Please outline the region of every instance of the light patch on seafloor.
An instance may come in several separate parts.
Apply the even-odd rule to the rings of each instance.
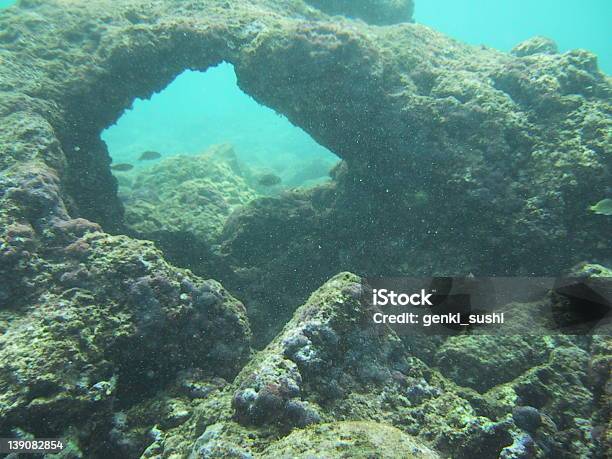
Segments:
[[[116,124],[106,129],[101,136],[106,143],[114,163],[130,163],[138,168],[151,163],[137,160],[141,153],[149,150],[161,153],[163,157],[180,154],[193,155],[201,153],[212,145],[223,143],[232,144],[240,160],[252,168],[279,174],[289,185],[296,186],[300,183],[290,183],[297,170],[318,163],[326,172],[339,160],[334,154],[314,141],[307,133],[290,123],[287,118],[258,103],[239,89],[233,65],[224,63],[205,72],[185,71],[161,92],[154,95],[148,100],[135,100],[132,108],[126,111]]]

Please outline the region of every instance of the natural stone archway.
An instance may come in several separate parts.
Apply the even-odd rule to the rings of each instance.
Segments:
[[[266,82],[271,69],[257,70],[255,60],[265,67],[281,64],[286,70],[279,83],[289,92],[304,92],[302,97],[311,97],[310,110],[317,106],[315,79],[338,70],[346,74],[346,81],[369,79],[369,69],[361,70],[363,54],[371,54],[367,48],[359,50],[361,35],[356,31],[336,37],[333,23],[321,26],[311,20],[322,19],[318,11],[296,2],[254,2],[250,3],[194,2],[171,8],[162,2],[135,2],[120,5],[103,1],[80,6],[77,11],[73,2],[49,2],[21,1],[20,21],[13,21],[10,9],[3,16],[2,44],[7,64],[2,75],[5,89],[55,106],[45,112],[63,146],[70,169],[65,181],[82,214],[101,222],[110,229],[115,229],[120,216],[120,207],[114,198],[114,184],[106,170],[107,160],[104,146],[98,140],[98,133],[116,119],[135,97],[146,97],[164,87],[185,68],[204,70],[223,61],[235,63],[240,84],[265,101],[272,86]],[[284,54],[296,51],[305,59],[301,66],[312,67],[317,73],[291,75],[293,62],[286,60]],[[279,103],[273,99],[268,104],[282,112],[290,112],[296,101],[289,98]],[[287,43],[269,56],[267,46],[285,38]],[[29,53],[21,55],[20,50],[27,41]],[[325,116],[331,120],[338,115],[333,111]],[[296,120],[310,131],[315,127]],[[36,73],[28,73],[28,68],[37,69]],[[61,24],[61,32],[57,33],[57,24]],[[349,86],[343,90],[351,95]],[[7,104],[7,110],[15,109]]]

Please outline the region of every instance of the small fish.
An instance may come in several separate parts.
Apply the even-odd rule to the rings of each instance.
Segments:
[[[142,153],[138,159],[139,161],[148,160],[155,160],[160,158],[163,156],[159,153],[154,151],[146,151]]]
[[[119,164],[111,165],[111,167],[110,168],[115,171],[118,171],[123,172],[128,171],[134,168],[134,166],[130,164],[125,163],[121,163]]]
[[[260,176],[257,181],[258,184],[262,186],[269,187],[277,185],[281,183],[282,179],[278,176],[274,174],[270,173],[269,174],[265,174]]]
[[[606,198],[593,205],[589,207],[589,210],[595,213],[595,214],[611,216],[612,214],[612,199]]]

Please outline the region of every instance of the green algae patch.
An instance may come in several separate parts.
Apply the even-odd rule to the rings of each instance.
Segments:
[[[520,336],[455,336],[447,339],[445,343],[439,348],[436,354],[436,362],[442,373],[460,385],[470,387],[480,392],[484,392],[496,385],[513,380],[519,374],[529,369],[534,363],[543,361],[546,347],[542,339],[534,338],[528,340]]]
[[[412,437],[391,426],[373,422],[357,422],[347,421],[318,425],[314,427],[302,430],[296,430],[288,436],[272,445],[264,451],[262,458],[325,458],[329,459],[344,458],[407,458],[432,459],[441,457],[439,455]]]

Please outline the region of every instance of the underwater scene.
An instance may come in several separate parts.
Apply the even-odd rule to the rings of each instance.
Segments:
[[[612,17],[611,1],[497,0],[0,0],[0,458],[303,458],[602,459],[612,457]]]

